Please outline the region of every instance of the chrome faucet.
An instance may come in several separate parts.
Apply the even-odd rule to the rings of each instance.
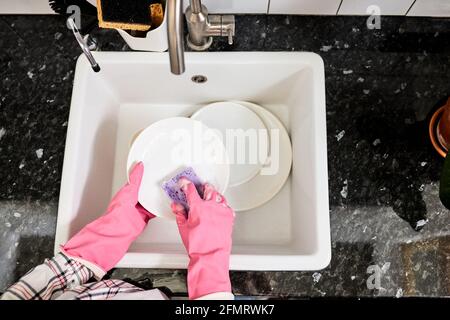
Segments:
[[[208,49],[210,47],[215,36],[223,36],[228,37],[228,43],[233,45],[233,38],[235,34],[235,20],[233,15],[209,15],[206,7],[201,4],[201,0],[190,0],[190,5],[187,9],[185,14],[188,28],[187,43],[192,50],[201,51]],[[177,75],[183,74],[185,70],[184,53],[184,48],[183,11],[183,0],[167,0],[168,34],[169,51],[171,72]]]

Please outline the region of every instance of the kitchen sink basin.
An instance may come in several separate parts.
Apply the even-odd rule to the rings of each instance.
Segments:
[[[55,251],[85,225],[103,213],[113,195],[126,181],[126,162],[130,144],[136,133],[158,120],[175,116],[189,116],[202,106],[215,101],[234,100],[249,101],[259,104],[277,116],[289,132],[293,147],[293,164],[290,177],[280,192],[263,206],[246,212],[238,212],[236,216],[230,265],[231,270],[317,270],[328,266],[331,255],[328,190],[324,65],[321,58],[314,53],[268,52],[228,52],[186,53],[186,72],[180,76],[172,75],[169,70],[169,58],[167,53],[128,52],[96,52],[95,57],[101,67],[101,72],[94,73],[85,57],[81,56],[77,62],[68,128],[58,212]],[[154,218],[144,232],[131,246],[117,267],[154,268],[186,268],[188,260],[174,220]],[[206,76],[207,82],[192,81],[205,78],[194,76]]]

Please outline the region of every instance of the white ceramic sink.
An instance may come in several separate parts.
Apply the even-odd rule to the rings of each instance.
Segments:
[[[236,52],[186,53],[186,73],[180,76],[172,75],[169,70],[169,58],[167,53],[99,52],[95,56],[101,67],[101,73],[94,73],[83,55],[77,62],[69,121],[59,205],[55,250],[86,224],[103,213],[111,197],[126,180],[126,163],[129,146],[135,133],[160,119],[176,116],[189,116],[203,105],[216,101],[233,100],[250,101],[261,105],[276,115],[289,131],[293,146],[293,165],[290,177],[279,194],[263,206],[250,211],[237,213],[233,237],[233,247],[230,266],[232,270],[316,270],[328,266],[331,255],[328,191],[324,66],[322,59],[314,53],[266,52]],[[117,267],[158,268],[186,268],[188,260],[174,221],[155,218],[130,248]],[[201,85],[190,80],[195,75],[207,76],[208,81]]]

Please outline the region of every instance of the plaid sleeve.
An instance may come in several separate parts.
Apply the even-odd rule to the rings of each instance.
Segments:
[[[2,300],[46,300],[55,299],[63,293],[67,288],[71,288],[82,285],[94,276],[93,272],[81,263],[71,259],[61,252],[51,259],[47,259],[44,263],[31,270],[16,283],[6,290],[6,291],[0,298]]]
[[[126,297],[134,293],[140,293],[147,292],[142,289],[135,286],[124,281],[120,280],[108,279],[110,280],[106,280],[95,282],[93,282],[75,287],[69,288],[61,295],[56,299],[65,300],[96,300],[119,299]]]

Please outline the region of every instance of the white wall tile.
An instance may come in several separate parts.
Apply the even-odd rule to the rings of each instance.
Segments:
[[[343,1],[338,13],[340,15],[367,15],[367,8],[372,5],[379,6],[381,15],[405,15],[412,4],[413,4],[414,0],[343,0]]]
[[[410,11],[409,10],[408,16],[422,16],[443,17],[450,17],[450,0],[417,0],[414,4]]]
[[[303,14],[334,15],[337,13],[341,0],[271,0],[270,3],[269,14]]]
[[[205,5],[210,13],[253,13],[266,14],[268,8],[269,0],[202,0],[202,4]],[[189,4],[189,0],[184,0],[184,4],[185,10]]]
[[[0,14],[53,14],[54,12],[50,7],[47,0],[0,0]]]

